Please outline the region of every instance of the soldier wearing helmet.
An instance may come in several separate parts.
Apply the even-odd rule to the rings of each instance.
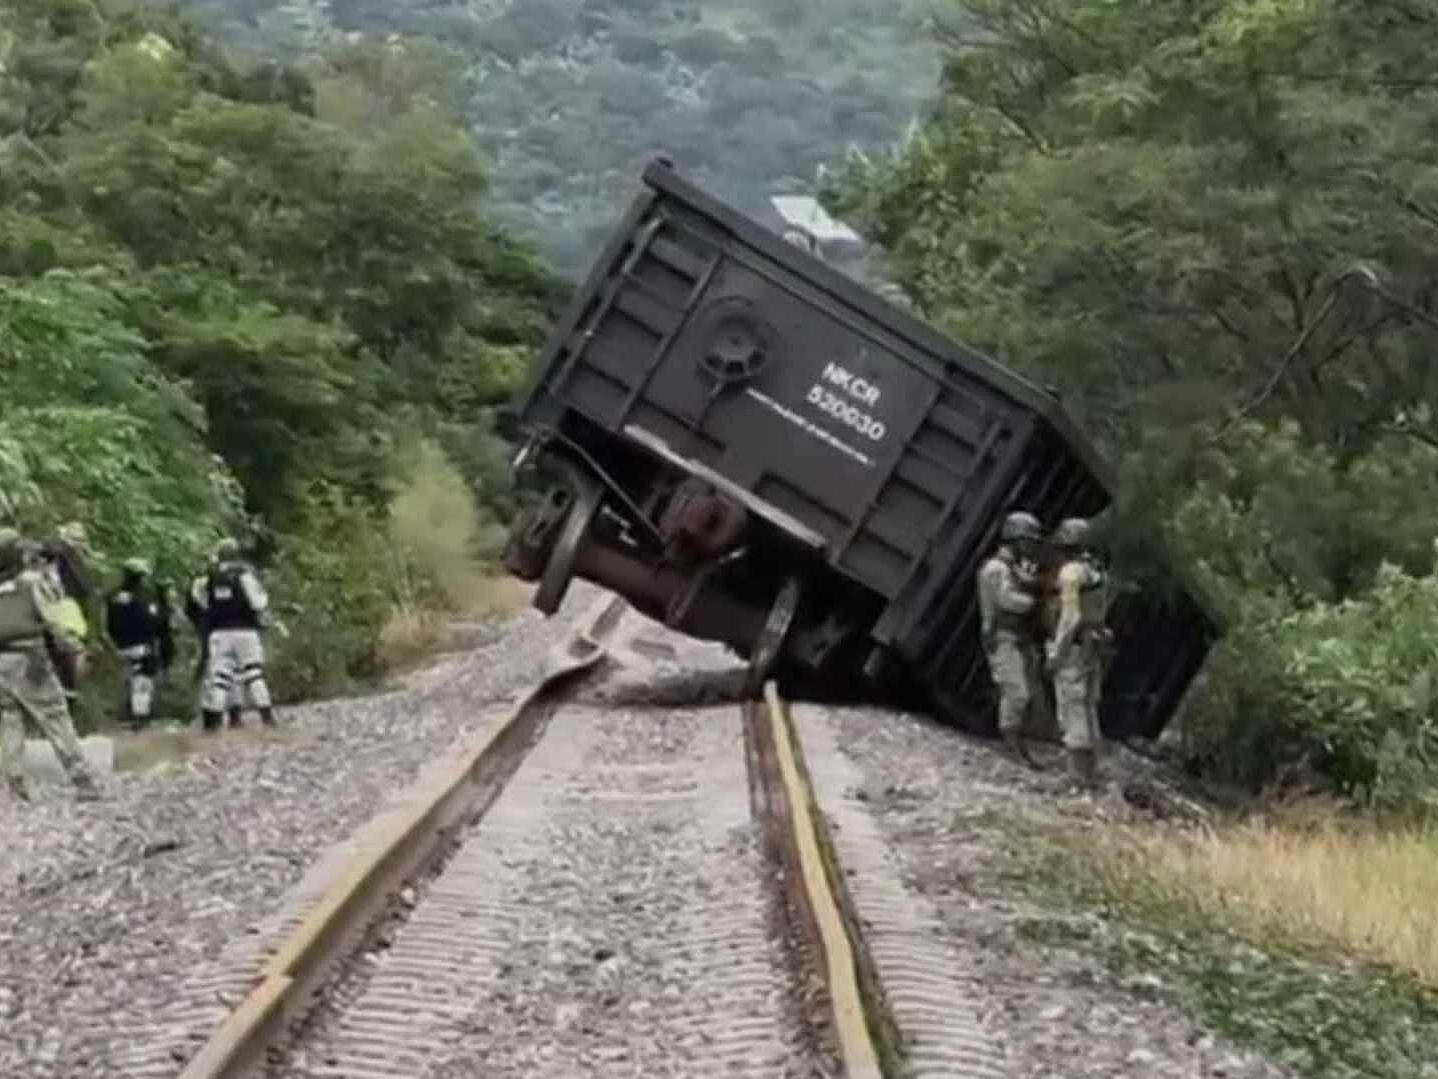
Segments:
[[[132,558],[123,563],[121,584],[106,600],[106,628],[111,641],[119,654],[128,661],[125,712],[127,722],[137,730],[146,725],[151,717],[156,679],[169,665],[173,657],[173,643],[167,597],[153,581],[151,567],[144,559]]]
[[[1108,576],[1098,557],[1094,528],[1089,520],[1072,517],[1061,522],[1049,540],[1062,559],[1057,575],[1059,614],[1053,633],[1045,648],[1045,666],[1053,680],[1059,723],[1073,778],[1083,787],[1092,788],[1096,782],[1096,753],[1101,740],[1098,712],[1102,683],[1104,654],[1111,636],[1104,623],[1108,604]]]
[[[1038,558],[1042,541],[1042,526],[1030,512],[1011,512],[1003,521],[998,549],[982,564],[977,578],[983,646],[999,697],[998,716],[999,731],[1010,751],[1031,767],[1037,767],[1023,747],[1024,724],[1034,715],[1042,694],[1040,639],[1033,622],[1038,609],[1040,584]]]
[[[257,708],[265,725],[276,725],[270,692],[265,678],[265,654],[259,632],[269,624],[269,600],[255,570],[240,557],[240,546],[234,539],[226,538],[216,545],[208,573],[196,580],[191,590],[192,614],[204,627],[207,656],[201,702],[203,727],[210,732],[222,728],[225,708],[234,700],[233,691],[241,690],[251,707]],[[231,711],[231,725],[238,725],[237,711]]]
[[[21,770],[26,719],[33,723],[52,745],[59,761],[82,799],[99,798],[100,791],[84,759],[57,675],[47,649],[47,635],[62,654],[76,653],[82,645],[59,610],[66,597],[46,571],[41,547],[24,539],[15,529],[0,529],[0,767],[14,796],[26,801],[30,795]]]

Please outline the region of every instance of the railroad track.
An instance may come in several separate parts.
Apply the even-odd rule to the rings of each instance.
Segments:
[[[194,1007],[177,1013],[167,1042],[139,1052],[126,1074],[205,1079],[245,1075],[295,1079],[503,1076],[939,1076],[981,1079],[1003,1076],[1002,1054],[977,1021],[979,992],[947,956],[932,919],[903,890],[842,758],[821,724],[798,723],[770,684],[761,701],[656,706],[644,693],[665,674],[734,685],[732,661],[629,613],[617,599],[602,604],[549,660],[542,680],[419,778],[414,787],[316,869],[299,889],[299,906],[248,959],[196,981]],[[591,678],[608,655],[619,676]]]

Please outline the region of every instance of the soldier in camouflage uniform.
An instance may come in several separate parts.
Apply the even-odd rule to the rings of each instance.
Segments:
[[[46,632],[47,650],[60,682],[73,721],[79,708],[78,680],[89,630],[87,610],[95,593],[88,562],[92,554],[84,525],[76,520],[61,524],[54,536],[40,545],[40,568],[63,597],[56,611],[57,620],[64,624],[69,634],[81,647],[76,650],[66,650],[56,645],[54,630]]]
[[[0,529],[0,767],[14,796],[28,801],[29,793],[23,776],[24,722],[27,717],[52,744],[60,762],[83,800],[98,798],[99,789],[84,760],[57,675],[46,649],[47,631],[56,646],[69,656],[80,648],[59,610],[66,598],[41,568],[40,552],[12,529]]]
[[[1034,625],[1041,586],[1037,556],[1043,533],[1039,521],[1030,513],[1014,512],[1003,520],[1000,546],[978,571],[978,587],[983,643],[992,676],[999,693],[999,731],[1010,751],[1030,767],[1037,767],[1023,746],[1023,728],[1039,708],[1042,689],[1040,648],[1042,640]]]
[[[1098,715],[1105,659],[1112,635],[1104,624],[1108,605],[1108,577],[1098,558],[1090,521],[1072,517],[1061,522],[1050,540],[1063,559],[1057,574],[1059,613],[1057,623],[1045,650],[1045,666],[1053,679],[1057,710],[1072,777],[1080,786],[1092,789],[1097,783],[1097,751],[1102,739]]]

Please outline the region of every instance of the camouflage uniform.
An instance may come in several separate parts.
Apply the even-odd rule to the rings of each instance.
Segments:
[[[1108,603],[1108,578],[1091,550],[1088,522],[1075,518],[1063,522],[1056,531],[1052,543],[1065,551],[1057,577],[1060,610],[1058,621],[1045,651],[1046,666],[1053,679],[1059,721],[1074,777],[1086,784],[1093,783],[1096,763],[1095,756],[1101,741],[1098,712],[1109,632],[1104,624]]]
[[[79,648],[58,609],[66,597],[36,564],[34,553],[23,554],[21,538],[11,529],[0,534],[0,766],[13,793],[23,799],[29,797],[22,771],[24,721],[28,718],[51,743],[61,764],[82,798],[98,797],[97,785],[85,762],[55,669],[47,653],[45,639],[48,630],[59,648],[70,654]]]
[[[1020,557],[1013,544],[1037,539],[1039,523],[1028,514],[1014,514],[1004,523],[1004,543],[980,568],[977,581],[984,648],[999,698],[999,731],[1011,748],[1023,755],[1020,738],[1026,721],[1035,715],[1040,704],[1041,684],[1039,641],[1031,623],[1036,610],[1037,565]]]
[[[89,632],[86,608],[95,592],[87,561],[91,554],[86,531],[80,522],[71,521],[60,526],[55,537],[42,544],[40,570],[63,598],[55,608],[55,621],[62,623],[69,636],[81,646],[76,649],[61,648],[56,642],[56,630],[47,630],[46,647],[59,679],[72,719],[77,713],[80,701],[78,690],[80,666]]]

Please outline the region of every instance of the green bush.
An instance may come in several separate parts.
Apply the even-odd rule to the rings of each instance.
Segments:
[[[1252,787],[1275,781],[1318,780],[1366,806],[1387,812],[1413,812],[1433,808],[1438,790],[1438,642],[1438,575],[1415,576],[1387,563],[1378,568],[1373,586],[1358,597],[1277,611],[1241,622],[1220,648],[1190,706],[1184,725],[1191,750],[1209,771]]]
[[[1190,748],[1205,769],[1250,788],[1293,780],[1319,780],[1371,806],[1394,809],[1416,806],[1430,783],[1435,606],[1433,577],[1426,576],[1438,523],[1432,509],[1438,496],[1438,455],[1425,445],[1397,442],[1348,461],[1302,438],[1295,423],[1239,425],[1221,449],[1210,448],[1194,464],[1194,479],[1178,500],[1170,519],[1176,548],[1220,604],[1230,626],[1190,701],[1182,726]]]
[[[298,528],[279,537],[275,571],[267,579],[278,624],[270,636],[272,689],[279,703],[289,703],[305,697],[346,691],[356,679],[378,674],[375,644],[395,601],[395,588],[402,575],[382,520],[373,509],[332,488],[319,487],[305,503]]]
[[[1320,770],[1347,792],[1383,809],[1412,807],[1438,790],[1438,697],[1434,693],[1438,670],[1438,576],[1412,577],[1392,565],[1381,566],[1374,587],[1360,599],[1316,606],[1288,616],[1274,627],[1275,645],[1281,660],[1285,695],[1305,720],[1304,735]]]

